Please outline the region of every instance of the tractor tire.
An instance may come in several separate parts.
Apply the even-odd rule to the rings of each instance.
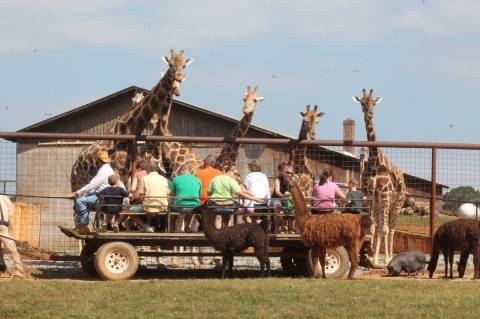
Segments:
[[[105,280],[112,280],[114,281],[130,279],[134,276],[138,268],[139,260],[137,252],[133,246],[124,242],[109,242],[99,247],[99,248],[95,257],[95,267],[100,277]]]
[[[325,272],[327,279],[340,279],[344,277],[346,273],[350,268],[350,263],[348,254],[346,250],[343,246],[340,246],[335,249],[327,249],[326,254]],[[307,266],[310,276],[313,276],[313,267],[311,259],[311,249],[309,249],[307,258]]]

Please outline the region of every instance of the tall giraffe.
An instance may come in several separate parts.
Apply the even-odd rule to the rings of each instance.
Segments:
[[[163,61],[169,65],[167,72],[147,95],[141,99],[137,95],[132,106],[117,120],[109,131],[110,134],[140,135],[146,127],[155,113],[159,111],[164,104],[166,98],[170,95],[180,95],[180,83],[186,79],[183,73],[185,67],[193,61],[185,58],[183,50],[177,54],[172,48],[170,58],[166,57],[162,57]],[[98,159],[100,152],[114,149],[112,166],[119,170],[124,180],[127,176],[131,160],[128,156],[127,150],[128,144],[124,142],[102,141],[97,142],[85,148],[79,155],[72,168],[71,175],[71,183],[72,191],[78,190],[82,186],[86,184],[95,175],[102,163]]]
[[[231,134],[230,139],[235,140],[233,139],[245,137],[252,120],[254,112],[256,108],[256,103],[264,100],[264,97],[257,96],[256,92],[258,87],[255,86],[253,90],[251,86],[247,86],[246,92],[243,98],[244,104],[242,110],[244,114],[242,118],[235,127]],[[224,144],[217,157],[216,162],[218,166],[221,166],[227,162],[231,163],[236,164],[238,157],[239,152],[240,144],[236,143],[224,143]]]
[[[300,145],[296,144],[290,152],[289,164],[294,168],[294,173],[299,176],[297,182],[305,197],[311,197],[313,193],[313,178],[314,176],[309,166],[307,154],[308,146],[306,145]],[[306,112],[300,112],[302,119],[302,123],[297,141],[298,142],[309,139],[314,140],[316,136],[316,127],[319,121],[319,118],[326,114],[322,112],[317,113],[318,107],[316,104],[313,110],[310,109],[310,105],[306,105]]]
[[[373,146],[368,148],[368,158],[364,170],[362,178],[362,187],[371,201],[370,208],[374,218],[374,223],[372,226],[372,233],[375,239],[375,250],[373,264],[378,266],[378,258],[382,233],[384,237],[385,257],[385,265],[387,265],[391,259],[393,252],[393,243],[396,224],[397,219],[405,199],[406,187],[403,172],[389,162],[388,158],[379,147]],[[376,142],[376,134],[373,122],[373,113],[375,105],[381,102],[383,98],[373,96],[373,89],[368,93],[363,88],[363,97],[354,96],[353,100],[361,104],[364,117],[368,141]]]

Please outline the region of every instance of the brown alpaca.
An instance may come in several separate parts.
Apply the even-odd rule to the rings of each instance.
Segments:
[[[252,246],[260,264],[262,277],[265,271],[265,265],[267,269],[267,276],[270,276],[270,262],[268,254],[269,244],[268,225],[264,224],[249,223],[239,224],[233,226],[217,229],[215,225],[214,215],[211,210],[206,204],[197,208],[201,216],[203,229],[208,240],[212,242],[214,248],[223,253],[222,272],[222,278],[224,278],[227,267],[231,276],[233,268],[233,259],[235,254],[241,252]]]
[[[439,227],[434,236],[434,242],[432,248],[431,258],[428,266],[429,276],[431,279],[436,268],[440,251],[442,251],[444,257],[445,269],[444,277],[448,279],[448,266],[450,263],[450,279],[453,279],[453,259],[455,250],[461,250],[461,256],[459,266],[459,278],[463,277],[469,253],[472,253],[474,261],[474,279],[480,279],[480,263],[479,265],[480,250],[479,246],[480,240],[480,223],[478,220],[466,219],[461,219],[443,224]]]
[[[312,248],[311,253],[308,257],[308,261],[313,269],[313,276],[317,278],[320,275],[318,267],[319,259],[321,264],[322,278],[326,279],[325,268],[326,249],[334,249],[339,246],[344,246],[348,253],[351,266],[348,276],[349,279],[352,279],[359,262],[359,254],[363,241],[368,233],[372,224],[372,220],[370,216],[363,215],[341,214],[336,213],[319,215],[309,215],[305,199],[298,185],[295,181],[291,180],[291,192],[294,205],[296,226],[299,228],[304,246]]]

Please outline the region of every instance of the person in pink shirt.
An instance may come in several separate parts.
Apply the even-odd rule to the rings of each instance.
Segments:
[[[312,214],[319,214],[330,213],[334,211],[335,207],[335,198],[345,199],[346,197],[343,191],[339,189],[338,185],[333,182],[334,178],[334,174],[333,170],[329,169],[325,169],[322,174],[318,183],[314,187],[314,195],[315,199],[312,206]]]

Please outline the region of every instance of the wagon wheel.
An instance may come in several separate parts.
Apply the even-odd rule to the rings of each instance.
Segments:
[[[308,268],[307,261],[306,257],[291,257],[286,254],[292,253],[296,253],[305,251],[305,248],[302,246],[297,246],[295,247],[285,247],[283,251],[284,255],[280,256],[280,262],[282,266],[283,271],[287,274],[291,276],[304,276],[308,275]]]
[[[97,251],[94,262],[96,270],[102,279],[109,280],[123,280],[132,278],[135,274],[138,268],[139,261],[137,252],[133,246],[124,242],[110,242],[101,246]]]
[[[327,279],[338,279],[342,278],[350,267],[350,263],[347,251],[342,245],[334,249],[327,249],[326,254],[325,271]],[[313,266],[311,260],[312,249],[311,248],[308,252],[307,266],[310,276],[313,276]]]
[[[80,254],[80,262],[83,270],[89,275],[94,276],[98,276],[98,274],[95,268],[94,262],[95,258],[96,247],[90,244],[85,244],[82,249],[81,253]]]

